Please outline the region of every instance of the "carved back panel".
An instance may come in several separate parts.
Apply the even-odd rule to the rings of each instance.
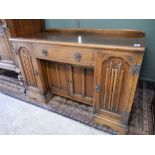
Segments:
[[[30,52],[26,49],[28,48],[22,47],[21,47],[18,52],[19,52],[19,56],[20,62],[22,66],[23,71],[24,73],[23,72],[25,79],[25,81],[29,87],[30,86],[36,87],[37,85],[37,84],[34,72],[34,68],[33,66]]]

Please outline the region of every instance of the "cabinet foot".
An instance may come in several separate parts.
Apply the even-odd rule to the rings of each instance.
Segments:
[[[93,121],[98,124],[101,125],[106,126],[112,129],[115,133],[119,134],[124,135],[128,134],[128,126],[124,124],[120,121],[112,119],[108,117],[100,116],[96,114],[94,114],[93,117]]]
[[[28,97],[29,96],[31,98],[43,103],[48,103],[49,101],[53,96],[54,95],[50,92],[46,93],[46,95],[43,95],[38,89],[34,88],[31,87],[31,88],[26,89],[26,93]]]

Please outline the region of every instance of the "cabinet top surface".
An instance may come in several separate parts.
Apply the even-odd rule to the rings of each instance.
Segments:
[[[98,48],[122,48],[126,49],[144,51],[145,49],[145,33],[141,31],[131,30],[115,30],[91,29],[50,29],[43,32],[31,35],[18,38],[12,38],[9,40],[13,41],[17,41],[37,43],[42,43],[66,45],[77,46],[95,47]]]

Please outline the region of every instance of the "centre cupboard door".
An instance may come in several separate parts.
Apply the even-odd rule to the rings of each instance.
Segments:
[[[109,117],[122,121],[126,122],[128,118],[129,114],[129,107],[128,109],[129,104],[129,100],[130,98],[133,81],[135,76],[133,72],[133,68],[134,64],[136,64],[138,56],[136,54],[124,53],[114,52],[110,55],[110,51],[104,52],[106,53],[97,53],[96,56],[95,74],[96,76],[95,83],[95,87],[94,108],[94,112],[100,115]]]
[[[58,94],[58,95],[67,96],[69,95],[69,91],[68,78],[68,66],[67,64],[63,64],[50,61],[45,60],[41,60],[41,64],[44,77],[44,79],[47,79],[43,82],[45,83],[46,90],[52,90],[52,92]]]
[[[69,80],[70,92],[70,96],[77,99],[81,102],[83,102],[87,104],[93,104],[93,98],[94,80],[94,69],[92,68],[85,68],[85,67],[69,65]]]
[[[94,69],[92,68],[85,67],[73,65],[62,63],[54,62],[45,60],[41,60],[42,71],[45,81],[44,79],[45,88],[46,90],[50,90],[53,92],[51,93],[57,94],[62,96],[71,97],[71,98],[84,103],[91,105],[93,104],[94,82]]]

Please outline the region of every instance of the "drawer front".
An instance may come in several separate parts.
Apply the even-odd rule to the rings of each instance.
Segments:
[[[94,66],[94,60],[95,62],[94,53],[95,53],[93,49],[89,49],[81,48],[71,47],[57,46],[53,45],[37,44],[33,44],[34,52],[35,56],[38,58],[45,59],[49,60],[62,62],[74,64],[89,66]]]

